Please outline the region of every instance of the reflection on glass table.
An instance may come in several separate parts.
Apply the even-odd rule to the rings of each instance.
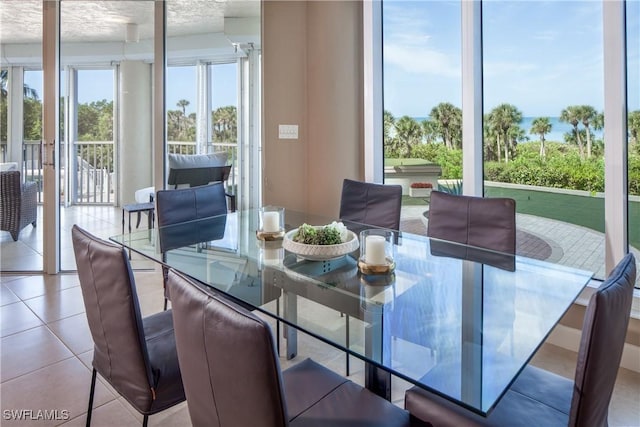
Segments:
[[[222,293],[251,309],[258,310],[284,323],[287,357],[295,357],[297,350],[297,329],[366,361],[366,386],[382,396],[390,397],[390,377],[394,375],[439,394],[472,411],[487,415],[591,278],[592,273],[522,257],[488,251],[402,232],[394,248],[395,270],[390,275],[368,276],[359,273],[357,265],[359,250],[333,260],[314,261],[301,258],[281,247],[281,242],[263,242],[256,238],[259,214],[257,210],[233,212],[219,219],[180,224],[180,229],[136,232],[111,238],[143,256],[165,264],[193,277],[212,292]],[[286,210],[285,226],[287,231],[306,223],[314,225],[330,224],[335,219]],[[161,253],[158,237],[164,233],[195,239]],[[351,230],[367,229],[368,225],[347,223]]]

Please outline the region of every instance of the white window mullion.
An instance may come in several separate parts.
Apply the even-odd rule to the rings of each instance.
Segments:
[[[59,175],[59,165],[56,158],[59,154],[59,95],[60,45],[59,41],[60,17],[60,1],[43,1],[43,32],[42,36],[43,74],[43,139],[42,154],[43,176],[43,269],[46,274],[58,274],[60,267],[60,219],[59,200],[60,196]]]
[[[628,251],[628,223],[627,146],[627,110],[626,75],[625,2],[621,0],[603,1],[604,65],[604,104],[605,196],[605,268],[608,273]]]
[[[472,1],[463,1],[461,14],[462,24],[462,130],[463,164],[463,193],[467,195],[483,196],[483,99],[482,72],[482,3],[478,0]]]
[[[212,95],[211,92],[211,65],[199,61],[196,66],[196,145],[197,147],[196,152],[199,154],[205,154],[209,152],[208,145],[212,142],[211,127]]]
[[[383,124],[383,79],[382,34],[382,2],[377,0],[363,2],[363,50],[364,72],[364,179],[368,182],[382,183],[384,175]]]
[[[23,117],[24,111],[24,67],[9,67],[7,71],[8,84],[7,121],[7,162],[18,162],[18,168],[24,172],[23,143],[24,139]]]

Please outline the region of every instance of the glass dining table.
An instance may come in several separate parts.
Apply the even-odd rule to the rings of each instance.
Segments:
[[[498,253],[409,233],[400,233],[393,247],[395,271],[381,275],[362,275],[357,268],[359,251],[335,258],[310,260],[285,250],[281,241],[262,241],[256,237],[259,221],[259,210],[244,210],[220,216],[113,236],[111,240],[136,253],[187,274],[212,293],[221,294],[252,310],[257,310],[277,320],[276,335],[285,337],[287,359],[297,355],[297,331],[301,331],[365,361],[365,386],[390,400],[391,378],[396,376],[444,397],[469,410],[486,416],[500,399],[592,277],[592,273],[525,257]],[[301,212],[285,210],[285,226],[288,231],[304,224],[323,225],[336,219]],[[375,227],[355,223],[344,223],[356,232]]]

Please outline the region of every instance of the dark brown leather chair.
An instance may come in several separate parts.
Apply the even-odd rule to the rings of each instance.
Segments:
[[[620,362],[629,320],[636,274],[635,260],[632,254],[628,254],[616,267],[590,300],[585,315],[574,381],[529,365],[523,371],[487,418],[475,415],[442,398],[417,387],[412,388],[405,393],[405,407],[416,421],[421,421],[432,427],[451,426],[507,426],[511,427],[536,425],[541,426],[602,427],[607,426],[608,409]]]
[[[516,234],[515,201],[509,198],[489,198],[455,195],[432,190],[429,207],[429,215],[427,235],[434,238],[441,239],[506,253],[514,254],[516,247]]]
[[[185,276],[170,270],[168,280],[172,301],[176,339],[191,421],[194,426],[248,427],[313,426],[388,427],[409,425],[409,417],[407,412],[309,359],[281,373],[271,328],[264,321],[245,309],[227,300],[206,292]]]
[[[97,372],[139,412],[144,415],[143,426],[147,425],[149,415],[159,412],[185,400],[176,351],[171,311],[165,311],[145,318],[141,317],[134,280],[126,252],[122,247],[99,239],[74,224],[72,231],[72,237],[77,267],[88,323],[94,343],[93,370],[86,426],[90,425],[96,377]]]
[[[195,187],[171,190],[161,190],[156,193],[156,215],[159,227],[158,231],[160,249],[163,255],[169,250],[191,245],[223,238],[226,225],[227,206],[223,184],[219,182]],[[164,309],[166,310],[168,297],[166,286],[167,268],[163,266],[163,273],[165,289]],[[202,226],[195,228],[188,223],[196,220],[200,221]],[[184,227],[179,226],[184,223]]]
[[[357,234],[365,228],[362,224],[399,231],[400,225],[402,194],[402,187],[398,185],[384,185],[344,179],[342,189],[339,218],[346,223],[352,222],[359,223],[347,225]],[[346,343],[349,344],[349,319],[347,315]],[[346,375],[349,375],[349,355],[346,354]],[[396,233],[394,241],[398,242],[398,234]]]
[[[341,220],[354,222],[394,230],[399,230],[400,226],[401,203],[402,199],[402,187],[399,185],[384,185],[344,179],[343,183],[339,216]]]

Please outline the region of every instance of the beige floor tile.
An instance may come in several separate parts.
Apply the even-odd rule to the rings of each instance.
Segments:
[[[2,271],[0,274],[0,284],[5,284],[12,281],[20,279],[26,276],[23,275],[6,273],[7,272]],[[3,254],[0,248],[0,255],[4,255]]]
[[[70,288],[78,285],[77,276],[65,275],[31,275],[7,283],[6,286],[21,299],[25,300],[44,295],[48,293],[56,293],[61,290]]]
[[[8,304],[0,307],[0,316],[1,320],[0,335],[2,337],[36,327],[41,325],[44,323],[22,302],[15,302],[17,303]]]
[[[2,338],[0,348],[2,369],[0,372],[0,377],[2,382],[9,380],[67,358],[73,355],[56,336],[45,326],[38,327],[21,332]]]
[[[85,311],[84,304],[80,287],[71,287],[73,288],[63,290],[59,292],[48,293],[38,297],[29,299],[24,302],[39,318],[46,322],[51,322],[82,313]]]
[[[93,343],[85,312],[77,315],[65,318],[48,324],[49,327],[72,352],[76,355],[91,350],[93,347]]]
[[[92,412],[91,425],[93,427],[128,427],[140,427],[140,421],[133,416],[120,402],[119,400],[113,400],[101,406],[94,408]],[[64,427],[82,427],[86,425],[86,420],[87,414],[85,413],[60,425]]]
[[[0,306],[2,306],[20,301],[20,299],[8,288],[3,284],[0,284]]]
[[[3,411],[8,410],[49,410],[68,411],[70,420],[86,412],[88,404],[91,379],[91,372],[75,357],[67,359],[1,384],[0,389],[2,396],[1,406]],[[99,406],[116,398],[101,383],[97,382],[94,400],[94,405]],[[33,421],[3,420],[3,427],[14,426],[33,426]],[[52,426],[60,423],[60,421],[47,421],[43,420],[38,422],[37,426]]]

